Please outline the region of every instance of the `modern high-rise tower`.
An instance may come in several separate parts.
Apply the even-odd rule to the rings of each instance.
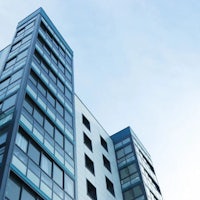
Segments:
[[[0,200],[102,200],[162,200],[162,197],[150,156],[135,134],[129,127],[111,136],[108,134],[74,92],[73,63],[73,52],[43,10],[40,8],[18,23],[15,35],[10,45],[0,51]]]

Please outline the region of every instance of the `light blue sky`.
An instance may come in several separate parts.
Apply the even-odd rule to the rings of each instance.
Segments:
[[[199,198],[200,160],[200,78],[200,1],[196,0],[122,0],[78,0],[52,0],[48,1],[42,0],[0,0],[0,49],[9,44],[13,36],[17,22],[39,7],[42,6],[74,51],[75,85],[76,92],[110,134],[130,125],[146,147],[152,156],[160,185],[165,200],[190,200]]]

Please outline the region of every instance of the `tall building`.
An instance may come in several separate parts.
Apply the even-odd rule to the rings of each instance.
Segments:
[[[18,23],[15,35],[10,45],[0,51],[0,199],[13,200],[116,200],[162,200],[162,197],[150,156],[135,134],[129,127],[111,136],[105,130],[74,92],[73,61],[73,52],[41,7]]]
[[[25,200],[40,199],[76,199],[75,192],[75,158],[74,154],[75,138],[74,115],[74,98],[73,75],[73,52],[42,9],[39,9],[18,23],[15,35],[10,46],[1,52],[3,67],[1,74],[0,85],[0,175],[0,199],[21,199]],[[9,47],[8,56],[3,56]]]

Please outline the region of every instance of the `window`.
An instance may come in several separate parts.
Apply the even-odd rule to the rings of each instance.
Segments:
[[[22,190],[21,199],[19,200],[35,200],[36,198],[30,193],[32,192],[27,191],[24,187]]]
[[[14,180],[11,178],[9,178],[7,184],[6,191],[6,195],[7,199],[12,200],[19,200],[20,194],[20,187],[18,183]]]
[[[88,136],[84,133],[83,132],[84,139],[84,143],[92,152],[92,142]]]
[[[94,164],[92,160],[85,154],[85,165],[90,172],[94,174],[95,174],[94,169]]]
[[[57,81],[57,85],[60,89],[63,93],[64,91],[64,85],[58,78]]]
[[[111,172],[111,168],[109,160],[103,155],[103,162],[105,167]]]
[[[90,123],[86,117],[82,114],[82,122],[86,127],[90,132]]]
[[[116,152],[117,159],[119,159],[128,154],[132,152],[132,146],[129,144],[130,145],[126,146],[123,148],[117,151]]]
[[[63,188],[63,172],[54,162],[53,173],[53,178],[56,183],[62,188]]]
[[[55,106],[55,102],[56,102],[54,97],[52,96],[50,92],[48,92],[47,95],[47,100],[54,106]]]
[[[3,131],[1,128],[0,133],[0,146],[4,144],[5,143],[7,138],[8,130],[4,129]]]
[[[62,148],[63,146],[63,142],[64,138],[62,134],[59,130],[55,129],[55,140]]]
[[[73,144],[72,146],[71,142],[69,142],[65,137],[65,151],[72,159],[73,157]]]
[[[67,193],[71,196],[74,197],[74,182],[70,177],[65,174],[65,188],[64,188]]]
[[[59,115],[63,116],[64,109],[62,105],[57,101],[56,102],[56,110],[61,114]]]
[[[4,101],[2,108],[2,111],[8,110],[7,109],[12,107],[15,103],[16,98],[17,94],[16,94],[12,96],[11,96],[5,100]]]
[[[31,114],[33,113],[33,104],[28,96],[27,95],[24,102],[24,106],[27,111]]]
[[[53,137],[54,133],[54,128],[50,121],[47,119],[45,119],[44,127],[48,134],[52,137]]]
[[[41,162],[41,166],[42,170],[46,173],[51,177],[52,171],[52,162],[43,154],[42,153]]]
[[[139,186],[135,186],[135,187],[128,190],[129,191],[124,192],[124,198],[125,200],[129,200],[133,198],[135,199],[136,198],[142,195],[143,193],[142,194],[142,190],[141,186],[137,185]]]
[[[102,147],[103,146],[106,151],[108,151],[107,143],[100,135],[101,143]]]
[[[34,110],[33,116],[35,119],[36,120],[37,120],[40,125],[43,126],[44,118],[41,112],[36,108]]]
[[[65,119],[68,124],[72,127],[73,127],[73,118],[71,114],[67,111],[65,111]]]
[[[106,177],[105,176],[106,180],[106,186],[108,191],[114,196],[115,196],[114,187],[112,182]]]
[[[46,88],[42,82],[40,82],[42,81],[38,82],[38,89],[41,93],[42,95],[46,97]]]
[[[92,183],[89,182],[91,181],[86,180],[87,184],[87,195],[93,200],[97,200],[97,196],[96,189]]]
[[[19,147],[26,153],[27,152],[28,142],[26,138],[20,133],[18,131],[16,138],[16,143],[18,146]]]
[[[30,142],[28,152],[28,156],[38,165],[39,165],[40,157],[40,151],[31,143]]]

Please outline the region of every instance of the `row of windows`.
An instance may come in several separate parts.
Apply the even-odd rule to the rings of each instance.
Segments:
[[[73,140],[73,129],[69,123],[69,122],[67,123],[65,119],[58,114],[57,113],[55,109],[43,95],[40,94],[40,93],[31,82],[29,82],[27,88],[26,87],[27,93],[35,103],[41,110],[43,114],[44,115],[48,116],[48,118],[52,120],[52,121],[59,129],[61,131],[66,135],[72,140]],[[28,122],[26,124],[28,123],[30,128],[33,126]],[[28,121],[29,120],[33,121],[33,119],[29,117]],[[69,117],[68,119],[70,119]],[[59,94],[58,95],[59,97]]]
[[[88,136],[83,132],[83,137],[84,143],[92,152],[92,142]],[[102,154],[104,166],[111,172],[111,168],[109,160],[103,155]],[[94,166],[91,166],[94,164],[92,164],[88,165],[93,167],[92,168],[92,170],[91,170],[94,175]],[[102,139],[102,138],[100,135],[101,139]],[[92,160],[91,162],[93,163]],[[90,167],[88,168],[90,169]]]
[[[41,94],[46,98],[51,105],[52,109],[56,109],[56,110],[62,118],[63,119],[72,127],[73,127],[73,119],[71,115],[57,99],[56,101],[56,98],[50,91],[36,75],[34,72],[31,72],[30,77],[30,79],[33,84],[37,89],[40,93]],[[71,96],[71,93],[70,94]]]
[[[85,153],[85,165],[86,167],[91,173],[95,175],[94,163],[93,162]],[[103,155],[102,154],[102,158],[104,166],[111,172],[111,168],[109,160]]]
[[[72,101],[72,97],[71,93],[67,87],[65,87],[65,85],[54,73],[48,66],[48,68],[44,65],[43,61],[42,64],[40,61],[42,60],[38,60],[36,56],[34,56],[39,63],[42,68],[46,73],[48,78],[50,78],[50,79],[57,88],[60,89],[61,93],[65,94],[66,96],[70,101],[71,103]]]
[[[6,188],[6,195],[5,199],[8,200],[43,200],[39,197],[25,185],[21,183],[20,182],[16,177],[14,179],[14,176],[10,176],[12,177],[9,177]]]
[[[132,200],[136,199],[140,200],[139,199],[143,200],[144,198],[145,197],[140,195],[143,195],[142,189],[140,185],[138,185],[128,190],[123,193],[124,199],[125,200]],[[141,197],[141,198],[138,197],[142,196]]]
[[[90,131],[91,131],[90,128],[90,123],[88,119],[82,114],[82,122],[86,128]],[[90,150],[92,150],[92,144],[90,139],[85,133],[84,135],[84,143],[87,145]],[[100,141],[103,148],[107,151],[108,151],[108,148],[107,143],[101,135],[100,137]]]
[[[52,50],[47,44],[45,40],[44,40],[40,34],[38,36],[38,41],[41,47],[44,47],[42,48],[46,50],[45,51],[51,58],[56,65],[57,66],[58,66],[59,71],[66,75],[69,80],[71,81],[72,77],[71,79],[71,75],[70,73],[64,65],[58,58]]]
[[[2,72],[1,78],[2,82],[4,80],[13,74],[24,66],[26,61],[26,57],[23,58],[18,61],[16,59],[11,66],[12,67],[7,68],[9,69],[4,69],[3,74]]]
[[[17,31],[16,36],[17,37],[24,34],[25,31],[33,27],[35,22],[36,21],[33,21],[31,22],[25,26],[22,27]]]
[[[45,25],[43,21],[42,21],[40,26],[42,31],[51,42],[55,48],[59,51],[59,54],[63,56],[71,66],[72,62],[68,55],[63,48],[55,38],[53,35],[48,29]]]
[[[23,135],[21,129],[17,134],[16,140],[16,144],[20,149],[16,147],[14,151],[13,164],[21,170],[22,170],[22,173],[26,174],[29,179],[36,185],[41,189],[44,188],[44,183],[46,188],[45,192],[50,198],[52,194],[52,189],[53,187],[61,198],[62,199],[63,194],[62,189],[72,196],[73,198],[74,194],[74,184],[72,179],[64,173],[64,171],[44,152],[31,140]],[[54,183],[55,181],[56,185]]]
[[[54,72],[50,69],[49,65],[45,60],[38,52],[36,49],[34,56],[37,61],[45,72],[48,74],[52,81],[56,84],[60,81],[57,77],[56,72]],[[70,86],[72,86],[72,75],[64,66],[61,62],[58,62],[57,66],[58,66],[59,71],[57,72],[62,74],[63,74],[63,75]]]
[[[87,193],[88,196],[93,200],[97,200],[97,193],[96,188],[90,181],[86,179]],[[112,182],[105,176],[105,181],[107,190],[114,196],[115,196],[114,187]]]
[[[21,48],[22,50],[25,45],[26,47],[26,43],[31,40],[32,36],[32,34],[28,34],[30,35],[27,35],[23,38],[19,40],[14,43],[11,49],[11,52],[20,50]]]
[[[121,149],[116,151],[116,155],[117,159],[119,159],[132,152],[133,150],[132,151],[132,147],[130,144]]]
[[[66,153],[67,153],[72,159],[74,154],[73,151],[73,146],[58,129],[51,121],[51,120],[44,115],[43,114],[37,106],[33,103],[27,95],[24,102],[24,107],[30,114],[41,126],[45,133],[45,135],[48,134],[52,139],[54,141],[63,149],[64,148]],[[51,142],[52,146],[54,142],[53,143]]]
[[[14,106],[16,101],[17,93],[13,94],[15,95],[10,96],[6,99],[3,99],[5,100],[1,103],[0,104],[0,110],[1,112],[5,112],[6,110],[10,109]]]

